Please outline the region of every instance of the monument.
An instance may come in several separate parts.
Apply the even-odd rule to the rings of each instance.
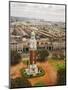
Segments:
[[[36,55],[37,47],[37,43],[35,35],[35,32],[33,30],[31,33],[31,37],[29,43],[29,47],[30,59],[28,67],[26,70],[26,73],[29,75],[36,75],[38,72],[38,68],[36,64]]]

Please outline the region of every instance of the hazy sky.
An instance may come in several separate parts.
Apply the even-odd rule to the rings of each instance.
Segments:
[[[11,16],[24,17],[32,18],[43,19],[47,21],[58,21],[65,22],[65,6],[63,5],[58,5],[44,4],[40,4],[26,3],[21,3],[11,2],[10,7],[11,14],[10,12],[10,14]]]

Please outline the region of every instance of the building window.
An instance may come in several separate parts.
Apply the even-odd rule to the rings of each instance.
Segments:
[[[42,45],[45,43],[41,42],[41,46]]]
[[[39,45],[39,42],[37,42],[37,45]]]

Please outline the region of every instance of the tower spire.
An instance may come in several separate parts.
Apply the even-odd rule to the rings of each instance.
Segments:
[[[35,39],[35,32],[33,30],[31,33],[31,39]]]

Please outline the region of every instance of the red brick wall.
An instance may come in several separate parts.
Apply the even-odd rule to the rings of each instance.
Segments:
[[[30,64],[36,63],[36,50],[30,50]]]

